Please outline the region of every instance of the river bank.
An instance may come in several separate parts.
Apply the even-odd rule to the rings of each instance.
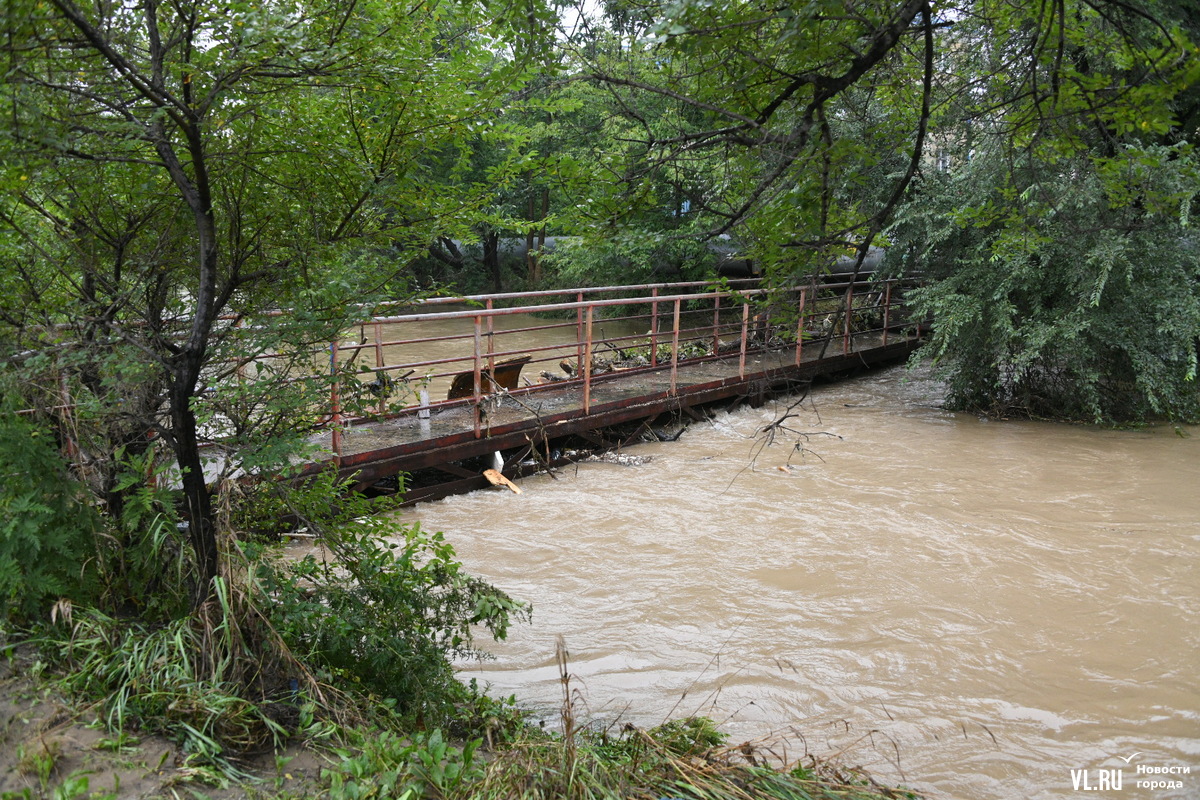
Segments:
[[[0,664],[0,798],[15,800],[124,800],[191,797],[218,800],[415,800],[419,798],[611,798],[664,796],[663,792],[683,792],[712,800],[803,797],[812,800],[921,800],[916,793],[876,785],[868,775],[832,762],[781,764],[769,748],[744,745],[722,747],[725,737],[706,720],[679,720],[646,732],[627,727],[610,735],[579,729],[563,737],[548,736],[535,727],[503,743],[479,740],[448,741],[439,732],[351,731],[322,742],[296,738],[285,749],[233,757],[222,770],[190,753],[168,737],[108,729],[95,719],[94,708],[59,695],[54,681],[25,650]],[[564,724],[572,727],[568,703]]]

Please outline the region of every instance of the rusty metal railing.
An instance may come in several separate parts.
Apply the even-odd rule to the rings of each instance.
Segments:
[[[885,346],[894,321],[903,318],[893,306],[895,280],[851,282],[836,274],[804,286],[768,292],[755,286],[714,288],[712,283],[651,284],[422,300],[420,308],[470,302],[472,307],[441,311],[422,311],[372,318],[361,325],[359,342],[330,344],[332,385],[326,422],[331,428],[334,457],[342,453],[341,430],[361,422],[466,405],[472,407],[475,437],[484,435],[483,405],[499,391],[518,396],[575,385],[582,394],[582,413],[590,414],[595,382],[640,372],[669,370],[669,393],[677,394],[680,366],[709,360],[738,358],[738,376],[745,378],[747,355],[766,350],[793,350],[794,365],[801,365],[806,349],[819,344],[826,352],[836,341],[842,354],[850,353],[855,335],[879,333]],[[361,371],[363,377],[374,374],[377,384],[388,385],[380,376],[401,376],[389,385],[410,395],[405,402],[389,405],[382,400],[372,414],[347,414],[343,402],[347,390],[338,378],[338,354],[365,347],[376,353],[374,369]],[[529,356],[522,370],[523,385],[498,387],[497,370],[506,359]],[[766,300],[774,305],[775,316],[794,316],[797,323],[786,331],[771,322],[771,310],[752,310],[753,302]],[[445,387],[469,379],[470,394],[451,398]],[[541,368],[558,361],[565,375]],[[836,307],[848,301],[852,312],[838,315]]]
[[[678,394],[680,367],[711,360],[737,358],[739,378],[746,378],[748,356],[765,351],[793,352],[791,359],[798,367],[813,346],[851,353],[854,336],[879,333],[883,346],[898,323],[907,325],[899,279],[875,280],[836,273],[794,288],[765,290],[753,279],[730,281],[718,287],[709,282],[660,283],[422,299],[407,304],[405,313],[367,317],[355,326],[356,340],[336,339],[311,356],[314,369],[324,360],[330,383],[328,407],[318,411],[318,428],[329,428],[334,458],[343,454],[343,430],[366,421],[414,415],[425,418],[440,409],[470,406],[475,437],[483,436],[483,404],[500,392],[518,396],[572,386],[581,392],[583,414],[591,413],[595,383],[641,372],[667,372],[670,395]],[[498,370],[513,357],[525,357],[521,385],[497,388]],[[249,363],[228,364],[228,380],[250,380]],[[456,380],[469,384],[469,392],[459,398],[450,395]],[[258,356],[259,365],[289,354],[277,353]],[[359,367],[357,360],[363,352],[370,353],[370,365]],[[795,325],[784,328],[778,320],[795,318]],[[279,381],[304,380],[302,376],[289,375]],[[837,309],[847,303],[851,313],[839,314]]]

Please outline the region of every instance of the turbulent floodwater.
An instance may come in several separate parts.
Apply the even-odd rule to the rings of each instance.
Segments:
[[[838,753],[887,781],[903,781],[945,799],[1057,798],[1075,795],[1073,781],[1096,786],[1100,769],[1121,769],[1122,791],[1084,795],[1148,798],[1200,798],[1200,428],[1181,438],[1170,428],[1118,432],[1066,425],[986,421],[937,409],[938,386],[897,369],[818,389],[768,447],[754,433],[782,413],[784,405],[735,412],[689,428],[677,443],[639,445],[631,451],[654,459],[640,468],[596,463],[522,481],[523,495],[486,490],[421,506],[406,513],[448,536],[469,569],[534,605],[533,623],[513,628],[508,642],[489,646],[497,660],[462,669],[553,721],[562,699],[555,662],[555,638],[562,634],[570,653],[570,670],[592,717],[651,725],[682,714],[711,715],[739,740],[773,737],[793,755]],[[1195,775],[1137,774],[1138,767],[1190,768]],[[1180,781],[1174,790],[1137,786],[1150,778]]]

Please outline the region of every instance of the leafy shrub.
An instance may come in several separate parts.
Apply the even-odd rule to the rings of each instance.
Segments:
[[[1200,260],[1188,217],[1196,200],[1200,161],[1190,147],[1126,146],[1105,159],[1092,151],[1058,159],[1014,158],[1000,146],[979,142],[971,160],[951,174],[927,178],[901,213],[892,231],[896,252],[907,252],[928,283],[910,295],[919,314],[934,320],[933,339],[923,351],[947,382],[949,407],[995,414],[1115,422],[1200,419],[1200,385],[1196,380],[1200,347]],[[1131,198],[1127,176],[1140,176]]]
[[[64,669],[59,685],[72,696],[93,700],[109,731],[124,732],[132,728],[158,732],[179,742],[191,763],[215,766],[219,772],[237,773],[225,756],[283,742],[295,731],[272,716],[279,705],[267,702],[271,676],[297,672],[297,665],[287,662],[276,642],[256,622],[256,615],[247,606],[247,595],[218,577],[214,582],[214,599],[192,614],[161,624],[149,624],[135,619],[115,618],[93,608],[70,609],[65,626],[47,632],[45,650]]]
[[[497,639],[503,639],[512,620],[526,616],[529,609],[492,585],[466,574],[442,534],[425,532],[418,525],[404,526],[375,516],[324,532],[322,542],[335,557],[327,561],[310,554],[297,562],[263,561],[259,577],[275,601],[269,611],[280,634],[301,661],[353,688],[392,701],[399,712],[448,720],[453,704],[465,691],[455,679],[451,659],[484,656],[473,644],[472,625],[481,625]]]
[[[428,734],[418,733],[408,738],[386,731],[362,743],[362,748],[359,752],[338,751],[339,761],[331,768],[323,769],[322,774],[330,783],[331,800],[387,800],[394,798],[444,797],[482,777],[485,769],[475,758],[475,753],[482,742],[478,739],[467,742],[461,750],[450,744],[438,729]]]
[[[52,435],[8,409],[0,411],[0,486],[0,619],[24,624],[46,613],[50,604],[65,595],[81,601],[93,595],[97,589],[94,535],[97,528],[97,516],[86,500],[86,491],[69,476]]]

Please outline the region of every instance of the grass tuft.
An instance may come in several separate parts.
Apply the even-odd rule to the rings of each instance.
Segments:
[[[624,798],[687,798],[697,800],[747,800],[759,798],[779,798],[786,800],[916,800],[921,796],[913,791],[882,786],[856,770],[829,765],[810,756],[805,763],[776,769],[751,746],[725,747],[717,744],[725,739],[708,718],[690,718],[647,730],[627,726],[616,739],[603,732],[581,731],[570,746],[560,737],[532,738],[503,749],[495,755],[482,778],[448,797],[481,800],[512,798],[520,800],[594,800]]]

